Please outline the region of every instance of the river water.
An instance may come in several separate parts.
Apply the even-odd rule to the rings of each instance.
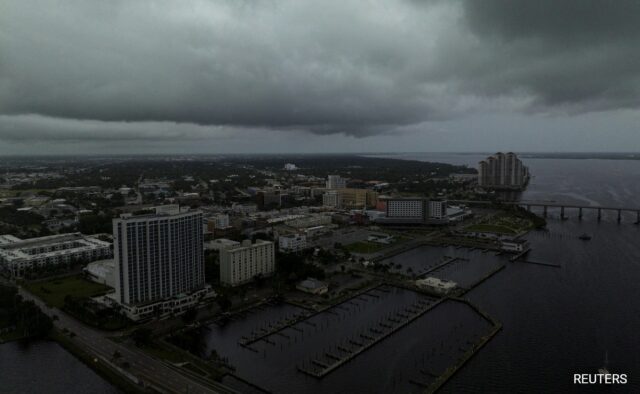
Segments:
[[[30,394],[42,393],[57,394],[80,393],[111,394],[119,393],[119,391],[55,342],[47,341],[34,341],[27,343],[12,342],[0,345],[0,392],[4,394]]]
[[[539,393],[602,392],[603,386],[578,386],[573,384],[573,373],[595,373],[604,363],[607,353],[611,372],[628,374],[628,385],[606,387],[607,392],[640,392],[640,226],[634,225],[635,217],[625,216],[622,223],[617,223],[613,213],[604,215],[604,220],[598,224],[593,214],[586,211],[582,221],[578,220],[577,214],[567,210],[569,221],[558,220],[558,212],[549,211],[548,232],[534,232],[528,236],[533,248],[529,259],[562,265],[556,268],[527,264],[512,264],[466,296],[503,324],[504,329],[445,386],[443,392],[459,393],[472,392]],[[522,200],[544,200],[614,206],[640,207],[640,161],[630,160],[556,159],[526,158],[522,159],[534,177],[522,196]],[[468,154],[407,154],[400,157],[407,159],[474,165],[485,156]],[[592,235],[592,241],[580,241],[576,236],[585,232]]]

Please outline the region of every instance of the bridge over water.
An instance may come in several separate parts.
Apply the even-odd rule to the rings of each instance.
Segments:
[[[589,210],[596,211],[598,221],[601,220],[603,211],[612,211],[617,213],[617,220],[619,223],[622,219],[622,212],[628,212],[635,213],[636,217],[636,221],[635,224],[640,224],[640,208],[636,207],[607,206],[595,205],[585,205],[569,203],[538,201],[532,201],[522,200],[520,201],[500,202],[501,204],[508,205],[515,205],[524,207],[529,211],[531,211],[532,207],[542,207],[544,217],[547,217],[548,208],[560,208],[560,216],[562,219],[566,219],[565,210],[568,209],[573,209],[578,211],[578,218],[582,219],[584,210]],[[491,201],[470,200],[450,200],[450,202],[472,205],[490,205],[495,203]]]

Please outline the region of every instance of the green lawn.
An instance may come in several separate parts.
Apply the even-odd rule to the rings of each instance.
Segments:
[[[110,287],[87,280],[80,276],[72,276],[70,277],[53,279],[44,281],[33,282],[23,285],[27,290],[44,301],[49,306],[61,308],[64,304],[64,300],[67,295],[80,298],[93,297],[104,294],[112,289]]]
[[[494,233],[499,234],[514,235],[529,230],[535,226],[530,219],[516,216],[508,213],[502,213],[486,219],[479,223],[468,226],[464,229],[467,231],[474,232]]]

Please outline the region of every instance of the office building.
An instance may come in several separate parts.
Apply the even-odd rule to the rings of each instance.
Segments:
[[[77,233],[69,233],[42,237],[23,240],[11,235],[0,235],[0,265],[3,271],[13,278],[21,278],[28,271],[51,265],[71,264],[75,262],[83,262],[87,263],[98,260],[112,257],[111,243]]]
[[[493,189],[519,190],[525,187],[529,179],[528,167],[524,166],[514,153],[510,152],[506,154],[499,152],[478,163],[478,185],[484,188]]]
[[[205,287],[203,252],[203,238],[202,213],[198,211],[190,211],[171,204],[170,206],[155,207],[155,213],[137,215],[125,214],[113,221],[114,237],[116,289],[115,300],[122,305],[125,312],[134,320],[155,315],[160,315],[170,312],[181,312],[193,306],[200,298],[209,292]]]
[[[275,270],[275,252],[274,243],[269,241],[259,240],[252,244],[250,240],[244,240],[241,245],[221,249],[220,254],[220,280],[223,285],[231,286],[235,286],[252,281],[257,276],[270,276]]]

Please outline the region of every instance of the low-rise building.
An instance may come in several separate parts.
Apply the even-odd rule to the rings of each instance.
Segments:
[[[220,280],[223,285],[234,286],[249,282],[257,276],[271,276],[275,270],[275,252],[274,243],[270,241],[258,240],[252,244],[250,240],[245,240],[239,245],[224,248],[220,250]]]
[[[177,294],[167,299],[152,301],[140,304],[126,304],[118,303],[115,292],[99,297],[93,299],[96,301],[111,306],[117,306],[130,319],[134,321],[140,321],[172,315],[177,315],[195,307],[199,304],[209,302],[218,294],[207,284],[201,289],[188,293]]]
[[[0,244],[0,267],[12,277],[22,277],[26,270],[51,265],[67,264],[79,261],[88,262],[111,257],[112,251],[110,243],[79,233],[70,233],[22,240],[12,236],[5,236]]]
[[[283,252],[295,252],[303,250],[307,247],[306,236],[301,234],[290,234],[288,235],[281,235],[278,240],[279,244],[279,250]]]
[[[301,215],[295,218],[287,220],[284,223],[289,226],[294,227],[299,229],[304,228],[323,225],[327,225],[331,223],[331,216],[326,214],[313,214],[309,215]]]
[[[447,295],[457,288],[457,283],[452,281],[443,280],[435,277],[426,277],[428,278],[420,279],[415,281],[416,286],[435,293],[443,295]]]

